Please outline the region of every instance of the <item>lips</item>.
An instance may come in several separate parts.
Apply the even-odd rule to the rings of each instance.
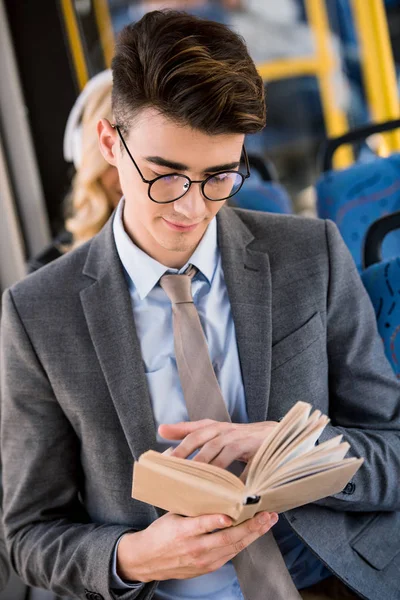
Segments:
[[[200,223],[189,224],[185,224],[172,222],[167,220],[168,219],[163,218],[163,220],[168,227],[174,231],[187,232],[193,231],[199,224]]]

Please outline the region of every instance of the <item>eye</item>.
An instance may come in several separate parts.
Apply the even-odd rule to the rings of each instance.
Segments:
[[[229,177],[229,173],[218,173],[209,180],[212,184],[216,184],[223,183]]]
[[[170,174],[172,175],[164,175],[162,181],[168,184],[169,183],[173,183],[177,181],[180,177],[181,176],[174,174]]]
[[[177,176],[179,175],[173,174],[167,174],[157,173],[153,171],[155,177],[161,177],[164,179],[161,179],[167,183],[169,182],[176,181]]]

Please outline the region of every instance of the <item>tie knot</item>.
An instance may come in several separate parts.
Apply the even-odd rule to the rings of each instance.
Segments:
[[[192,279],[196,272],[196,268],[190,265],[184,274],[167,274],[162,276],[160,280],[160,284],[171,301],[172,304],[188,303],[192,303],[193,301],[191,289],[191,285]]]

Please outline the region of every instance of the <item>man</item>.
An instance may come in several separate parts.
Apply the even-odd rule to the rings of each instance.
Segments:
[[[70,596],[103,599],[241,599],[236,560],[270,536],[270,527],[295,585],[305,598],[330,597],[335,588],[341,596],[399,600],[400,500],[400,409],[399,386],[383,354],[372,307],[336,228],[329,222],[238,211],[223,206],[248,177],[248,169],[239,169],[245,134],[261,130],[265,117],[263,85],[241,39],[223,26],[178,13],[153,12],[121,33],[113,63],[113,124],[104,119],[97,125],[102,155],[118,170],[124,196],[113,218],[92,241],[22,281],[5,294],[3,306],[2,377],[2,454],[4,470],[6,536],[13,563],[25,581]],[[264,513],[234,528],[223,514],[188,518],[170,514],[160,516],[153,507],[131,499],[132,461],[150,448],[167,449],[175,439],[176,456],[187,456],[199,449],[196,459],[226,467],[238,459],[248,463],[269,431],[300,398],[332,417],[323,438],[342,434],[350,442],[353,455],[365,457],[364,465],[342,493],[280,516]],[[166,291],[165,272],[187,278],[194,272],[191,291],[207,339],[210,359],[232,423],[201,419],[188,423],[189,405],[178,370],[178,347],[174,345],[171,301]],[[267,570],[273,557],[267,554],[259,558]],[[272,582],[270,575],[265,588],[269,599]]]

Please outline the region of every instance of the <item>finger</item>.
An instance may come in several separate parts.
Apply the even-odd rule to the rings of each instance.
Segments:
[[[214,462],[217,458],[220,453],[223,449],[223,438],[220,434],[218,436],[205,443],[193,460],[198,462],[214,464]]]
[[[233,521],[229,516],[221,514],[214,514],[210,515],[202,515],[198,517],[190,517],[184,518],[184,522],[183,526],[188,536],[201,536],[205,534],[209,534],[217,530],[231,527]]]
[[[259,513],[252,518],[245,521],[239,525],[231,527],[228,532],[230,543],[234,544],[242,539],[255,534],[257,537],[270,529],[278,520],[278,515],[275,513],[271,513],[264,511]],[[220,539],[223,541],[222,534]],[[218,532],[219,535],[224,532]]]
[[[188,456],[197,449],[200,449],[194,460],[215,465],[225,469],[236,460],[241,460],[246,462],[253,457],[266,436],[266,431],[275,426],[273,422],[258,423],[252,424],[245,424],[223,423],[213,422],[212,426],[199,430],[188,435],[175,450],[174,456],[184,457]],[[215,431],[215,438],[210,439]]]
[[[195,461],[206,463],[226,469],[235,461],[239,460],[245,462],[247,454],[246,449],[240,442],[240,440],[229,442],[224,435],[219,435],[205,444],[204,445],[193,459]]]
[[[212,447],[216,446],[218,453],[222,447],[220,440],[216,441],[215,438],[233,426],[233,424],[221,422],[213,422],[212,424],[187,435],[174,450],[173,455],[178,457],[185,458],[190,455],[195,451],[203,447],[208,442],[213,441]]]
[[[218,560],[228,555],[232,557],[248,546],[271,529],[276,523],[278,519],[278,515],[274,513],[263,512],[237,526],[235,526],[216,532],[204,537],[202,541],[204,548],[208,552],[214,552],[213,559]]]
[[[210,419],[202,419],[204,420],[189,422],[181,422],[173,424],[163,424],[159,425],[158,430],[159,435],[165,439],[178,440],[182,439],[186,436],[194,431],[205,427],[215,422]]]
[[[258,538],[269,530],[277,520],[278,516],[274,513],[270,515],[269,513],[261,513],[255,517],[238,526],[223,529],[222,531],[216,531],[192,539],[188,549],[188,556],[201,557],[201,566],[199,574],[214,571],[221,567]]]
[[[203,450],[206,449],[206,446],[200,451],[197,460],[202,460],[211,464],[225,469],[235,461],[239,461],[248,462],[252,460],[262,443],[269,434],[267,431],[271,431],[275,424],[272,422],[259,423],[244,425],[240,426],[228,433],[223,435],[223,447],[220,453],[209,460],[203,459]]]
[[[235,440],[237,441],[225,445],[221,450],[221,452],[210,460],[208,462],[213,465],[225,469],[231,465],[235,461],[240,460],[245,461],[245,459],[248,454],[248,448],[244,440]],[[202,449],[199,454],[204,450]]]

